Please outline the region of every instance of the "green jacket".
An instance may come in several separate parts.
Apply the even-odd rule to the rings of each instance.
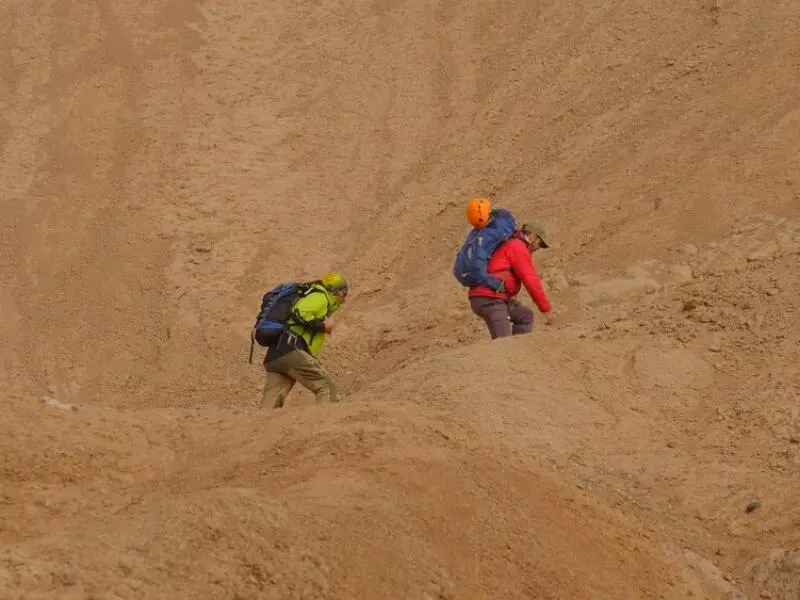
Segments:
[[[339,298],[328,292],[321,284],[317,283],[312,285],[311,289],[296,302],[292,310],[292,317],[289,322],[289,330],[303,339],[307,345],[310,354],[316,357],[322,349],[325,342],[326,335],[323,323],[324,319],[335,313],[340,307]]]

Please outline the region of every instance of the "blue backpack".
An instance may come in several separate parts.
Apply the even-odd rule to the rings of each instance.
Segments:
[[[256,341],[261,347],[268,347],[277,341],[287,327],[294,303],[311,288],[311,283],[284,282],[265,293],[262,298],[261,308],[251,333],[250,362],[252,363],[254,345]]]
[[[460,284],[466,287],[487,286],[496,291],[503,290],[503,281],[490,275],[487,270],[487,263],[499,245],[508,240],[516,229],[516,219],[510,211],[503,209],[493,209],[490,215],[490,220],[483,229],[472,228],[456,257],[453,269],[453,274]]]

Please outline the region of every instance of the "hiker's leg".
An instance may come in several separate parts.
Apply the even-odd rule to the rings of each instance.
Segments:
[[[295,379],[284,373],[273,370],[266,371],[266,379],[262,396],[261,409],[271,404],[274,408],[279,408],[283,407],[286,398],[292,389],[295,383]],[[270,370],[274,368],[274,365],[269,365]]]
[[[288,372],[295,380],[315,394],[317,404],[326,401],[334,402],[338,402],[337,391],[335,383],[319,361],[317,359],[306,352],[296,351],[287,356],[292,356],[292,365]]]
[[[512,331],[513,335],[517,335],[530,333],[533,329],[534,323],[534,310],[525,306],[515,299],[511,299],[508,304],[510,318],[512,325]]]
[[[502,300],[490,298],[474,297],[470,299],[470,305],[473,312],[484,320],[489,331],[491,339],[495,339],[510,336],[512,333],[507,303]]]

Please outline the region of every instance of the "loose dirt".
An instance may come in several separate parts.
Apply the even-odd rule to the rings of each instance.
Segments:
[[[4,405],[0,460],[0,597],[12,599],[339,598],[457,599],[488,598],[748,598],[797,599],[800,586],[800,349],[800,6],[796,2],[595,0],[576,2],[481,1],[163,2],[45,0],[0,6],[0,396]],[[558,313],[554,327],[539,322],[532,336],[490,342],[449,270],[466,228],[463,205],[476,194],[548,226],[552,247],[534,257]],[[344,272],[353,288],[322,358],[342,388],[342,404],[316,407],[308,391],[293,391],[283,411],[257,409],[263,370],[247,362],[250,329],[262,292],[283,280],[319,277],[331,268]]]

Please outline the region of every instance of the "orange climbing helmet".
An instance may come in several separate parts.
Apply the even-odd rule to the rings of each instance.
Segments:
[[[467,220],[473,227],[481,229],[487,225],[490,217],[491,205],[491,201],[486,198],[473,198],[468,204],[466,210]]]

